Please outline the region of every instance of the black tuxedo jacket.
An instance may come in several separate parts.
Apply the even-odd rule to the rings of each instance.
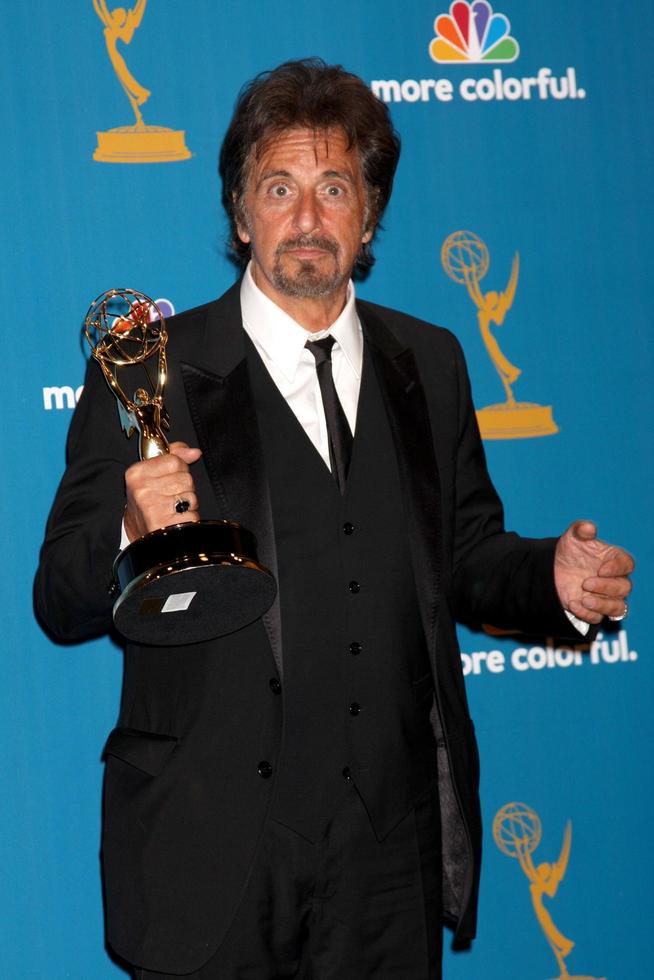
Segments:
[[[283,676],[283,626],[277,601],[261,620],[237,632],[207,643],[170,648],[127,645],[119,722],[106,743],[103,849],[108,942],[129,961],[160,972],[190,972],[210,958],[226,932],[248,878],[273,792],[274,778],[260,778],[261,759],[275,766],[282,729],[282,699],[270,695],[269,678]],[[491,623],[499,627],[569,635],[572,630],[558,603],[553,583],[553,540],[528,540],[504,531],[501,505],[488,476],[462,354],[454,337],[444,330],[363,301],[357,307],[386,404],[403,484],[418,599],[435,681],[433,723],[437,736],[443,836],[443,898],[446,917],[462,942],[474,936],[481,839],[476,743],[468,712],[454,622]],[[261,563],[276,572],[275,537],[255,411],[250,390],[237,284],[218,300],[169,320],[169,377],[164,397],[172,420],[171,437],[202,447],[203,457],[193,468],[202,518],[236,518],[256,533]],[[63,640],[83,640],[111,629],[111,569],[119,544],[126,467],[135,461],[136,447],[119,428],[115,400],[96,365],[91,363],[69,435],[68,465],[51,512],[35,586],[36,608],[50,631]]]

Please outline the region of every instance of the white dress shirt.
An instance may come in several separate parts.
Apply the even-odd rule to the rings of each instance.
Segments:
[[[248,266],[242,281],[240,297],[243,325],[277,387],[327,466],[330,468],[327,428],[314,355],[304,347],[308,339],[312,341],[331,335],[335,341],[332,351],[332,372],[336,390],[353,435],[355,431],[363,355],[363,337],[355,306],[355,294],[353,284],[348,285],[346,303],[340,315],[330,327],[320,332],[309,332],[286,313],[257,287]]]

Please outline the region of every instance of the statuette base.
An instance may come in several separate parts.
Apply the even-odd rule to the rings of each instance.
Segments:
[[[527,438],[556,434],[559,430],[553,418],[551,406],[542,406],[534,403],[522,402],[507,402],[484,407],[476,412],[482,439],[504,439]]]
[[[159,646],[174,646],[205,641],[231,633],[254,622],[272,605],[276,592],[275,580],[269,571],[257,561],[252,535],[232,521],[206,521],[174,525],[151,533],[133,542],[115,560],[114,573],[122,591],[113,608],[114,626],[125,638],[136,643]]]
[[[92,158],[98,162],[119,163],[150,163],[186,160],[192,156],[185,144],[185,131],[177,131],[164,127],[140,125],[118,127],[107,131],[97,131],[98,144]]]

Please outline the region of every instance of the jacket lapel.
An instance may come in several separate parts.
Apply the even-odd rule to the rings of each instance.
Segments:
[[[202,352],[202,368],[186,361],[180,364],[191,417],[196,431],[205,466],[224,517],[241,523],[256,535],[259,561],[277,578],[277,563],[272,515],[256,413],[250,386],[240,308],[239,283],[208,309],[206,342]],[[263,618],[277,668],[282,676],[281,624],[279,601],[278,596]]]
[[[357,308],[384,398],[405,492],[409,539],[423,624],[430,651],[434,649],[437,611],[440,590],[442,549],[440,481],[426,399],[413,352],[398,341],[376,314],[364,305]]]

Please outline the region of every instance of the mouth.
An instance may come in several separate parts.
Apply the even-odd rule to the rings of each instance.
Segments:
[[[300,247],[287,250],[285,254],[289,254],[295,258],[301,260],[316,260],[332,254],[331,252],[325,249],[312,247]]]

